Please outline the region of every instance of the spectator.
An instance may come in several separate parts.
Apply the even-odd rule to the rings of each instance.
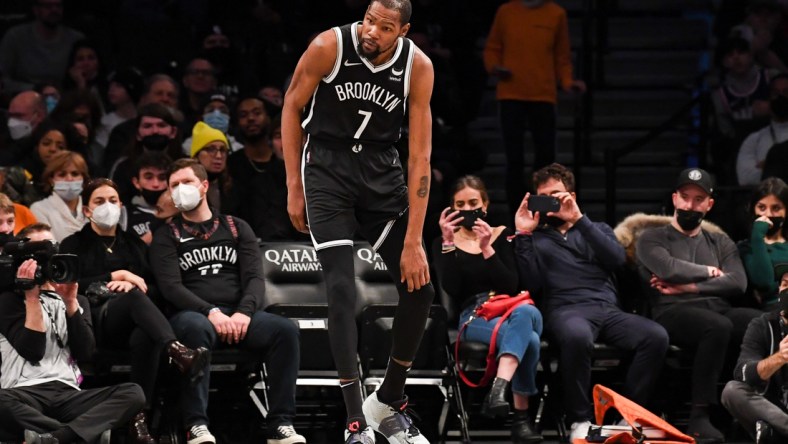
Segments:
[[[756,185],[761,181],[767,155],[773,149],[778,148],[782,150],[788,140],[788,74],[779,74],[773,78],[770,84],[770,99],[771,121],[769,125],[749,135],[742,144],[737,158],[736,167],[739,185],[745,186]]]
[[[8,130],[12,143],[0,152],[0,166],[16,166],[22,158],[29,153],[33,146],[30,137],[35,129],[47,116],[46,107],[40,94],[32,91],[26,91],[16,95],[9,104],[8,113]]]
[[[773,273],[774,265],[778,263],[788,263],[788,244],[786,240],[787,227],[785,223],[786,207],[788,200],[788,185],[779,178],[769,178],[764,180],[752,194],[749,207],[752,225],[750,238],[739,245],[739,251],[746,270],[749,282],[760,305],[765,310],[772,310],[777,307],[778,297],[778,282]]]
[[[31,210],[38,221],[50,225],[52,233],[57,241],[61,241],[68,236],[80,230],[87,221],[82,209],[82,204],[80,198],[84,182],[90,179],[86,162],[80,154],[69,151],[63,151],[55,153],[42,174],[42,180],[44,191],[52,193],[46,198],[32,204]]]
[[[79,144],[79,136],[75,128],[67,124],[46,120],[37,127],[31,138],[34,147],[26,158],[20,162],[20,167],[11,167],[8,171],[16,174],[8,177],[13,180],[9,183],[14,189],[20,192],[21,202],[30,204],[45,197],[44,187],[41,178],[42,173],[55,154],[61,151],[70,150]],[[31,191],[26,184],[27,176],[32,178],[36,188]],[[15,172],[19,169],[23,170],[22,175]]]
[[[113,110],[102,117],[100,126],[97,131],[96,140],[102,147],[106,147],[111,133],[116,126],[129,120],[133,120],[137,115],[137,104],[141,98],[144,80],[141,72],[135,68],[131,67],[118,70],[110,74],[107,96],[108,103]],[[102,159],[95,159],[99,165],[104,165],[102,149]]]
[[[40,94],[45,104],[46,108],[47,114],[51,114],[57,105],[61,97],[61,93],[58,87],[50,83],[40,84],[35,87],[34,91]]]
[[[462,340],[490,343],[492,330],[500,319],[472,318],[473,310],[493,294],[515,295],[520,288],[513,246],[509,237],[514,233],[505,226],[491,227],[484,219],[490,201],[482,180],[475,176],[465,176],[456,182],[450,206],[443,211],[439,223],[443,235],[435,239],[433,246],[434,263],[442,288],[446,291],[454,305],[462,310],[459,317],[460,325],[468,323]],[[529,396],[538,393],[535,380],[541,343],[542,319],[538,309],[529,304],[521,304],[512,313],[498,331],[497,353],[498,367],[496,377],[483,403],[483,413],[489,416],[506,416],[510,410],[506,396],[511,389],[513,395],[515,418],[512,427],[512,442],[539,442],[543,438],[533,430],[529,412]]]
[[[753,309],[732,307],[728,299],[742,294],[746,287],[746,275],[734,243],[724,233],[705,231],[700,224],[715,202],[712,196],[714,188],[713,180],[709,172],[692,167],[680,173],[672,199],[675,211],[670,224],[644,230],[636,242],[636,256],[642,270],[643,277],[656,292],[655,304],[652,309],[653,318],[667,330],[672,343],[696,350],[692,371],[692,407],[687,433],[696,439],[711,442],[722,442],[724,435],[713,426],[709,419],[708,406],[717,403],[716,385],[725,361],[728,344],[738,347],[748,322],[761,313]]]
[[[785,60],[787,47],[780,33],[783,18],[780,3],[775,0],[750,0],[747,7],[745,21],[731,29],[731,36],[743,38],[749,41],[758,62],[762,66],[783,72],[788,71],[788,66]]]
[[[233,136],[229,134],[230,130],[231,113],[226,97],[221,94],[212,94],[203,109],[203,114],[200,120],[213,128],[222,132],[227,139],[232,153],[243,149],[243,144],[237,141]],[[183,142],[182,147],[185,155],[190,155],[192,147],[192,135]]]
[[[144,404],[144,395],[137,384],[124,383],[104,388],[79,389],[83,377],[76,363],[91,361],[95,347],[95,340],[91,329],[90,308],[85,298],[77,295],[76,282],[54,284],[48,281],[36,285],[34,276],[38,265],[35,259],[27,259],[17,268],[16,277],[21,281],[17,290],[7,290],[0,300],[0,333],[3,339],[0,351],[2,362],[0,381],[0,417],[5,429],[13,434],[12,441],[21,441],[24,430],[24,441],[29,444],[44,444],[69,443],[78,441],[97,442],[102,433],[128,421]],[[55,240],[47,225],[35,224],[22,231],[19,235],[35,241]]]
[[[75,90],[88,91],[96,97],[102,104],[106,97],[107,91],[106,67],[100,58],[97,46],[89,40],[85,39],[74,43],[70,51],[63,87],[63,91]]]
[[[24,228],[32,224],[36,223],[36,219],[27,207],[13,202],[7,195],[0,193],[0,234],[15,235]],[[0,248],[9,239],[0,237]]]
[[[741,38],[731,38],[722,46],[722,61],[724,69],[720,85],[711,95],[715,110],[715,140],[712,153],[717,177],[733,177],[734,156],[746,136],[768,123],[769,109],[769,75],[766,70],[755,65],[749,42]]]
[[[137,235],[147,244],[151,243],[154,231],[163,223],[156,215],[156,206],[162,194],[167,190],[167,173],[171,160],[165,154],[157,152],[143,153],[136,162],[134,175],[132,179],[132,183],[138,194],[133,197],[127,210],[127,226],[131,232]]]
[[[224,133],[202,122],[197,122],[192,133],[193,139],[191,149],[191,157],[197,160],[205,169],[208,175],[209,187],[206,194],[209,206],[223,213],[234,214],[237,206],[233,199],[231,192],[233,181],[227,169],[227,160],[229,153],[229,143]]]
[[[788,321],[788,263],[782,263],[775,266],[771,273],[779,279],[779,302],[773,310],[754,319],[748,325],[734,373],[734,380],[727,383],[722,394],[722,403],[758,444],[777,444],[785,442],[788,437],[788,406],[784,390],[786,383],[784,368],[788,362],[788,339],[785,334]]]
[[[271,127],[271,147],[275,156],[280,159],[283,159],[283,147],[282,142],[281,121],[281,117],[277,116],[272,120]]]
[[[178,129],[175,117],[166,106],[156,103],[151,103],[141,107],[136,120],[137,128],[136,139],[127,147],[125,155],[117,160],[110,172],[110,176],[119,187],[121,199],[129,202],[135,193],[132,182],[134,164],[141,154],[148,152],[161,152],[167,154],[172,160],[182,157],[178,135]]]
[[[89,181],[82,193],[82,208],[89,222],[79,231],[62,240],[60,252],[78,255],[80,270],[79,285],[84,291],[95,295],[91,302],[94,329],[98,344],[103,349],[114,348],[131,350],[131,381],[139,385],[145,395],[145,406],[133,419],[130,429],[133,442],[151,444],[155,443],[148,430],[148,413],[154,400],[154,389],[162,353],[190,380],[198,380],[209,358],[207,348],[190,349],[178,342],[168,321],[151,300],[151,294],[155,293],[147,260],[147,246],[135,235],[124,231],[118,226],[121,205],[115,184],[107,178]]]
[[[216,90],[227,98],[231,105],[236,105],[240,91],[247,89],[250,84],[256,84],[252,71],[227,34],[221,26],[213,24],[204,31],[202,39],[200,43],[202,54],[214,67],[217,86]]]
[[[32,10],[34,18],[32,22],[18,25],[8,30],[0,43],[0,64],[3,68],[3,80],[7,91],[16,92],[33,89],[36,83],[52,83],[59,86],[68,64],[68,57],[74,43],[84,38],[83,33],[62,25],[63,11],[62,0],[34,0]]]
[[[183,127],[185,132],[191,130],[196,122],[200,120],[203,113],[203,105],[208,97],[216,88],[216,79],[214,67],[207,59],[200,57],[196,57],[189,62],[184,71],[182,82],[185,92],[181,97],[180,108],[184,115]]]
[[[261,88],[258,95],[264,102],[270,116],[277,117],[282,111],[284,100],[284,95],[281,89],[272,85],[268,85]]]
[[[552,163],[555,159],[556,131],[556,81],[563,90],[583,92],[587,88],[583,81],[573,79],[568,25],[565,9],[550,0],[512,0],[500,6],[495,16],[484,50],[484,61],[487,71],[498,79],[496,96],[499,101],[501,129],[507,156],[506,187],[510,211],[515,212],[525,191],[523,180],[524,158],[524,123],[530,129],[535,149],[534,171]]]
[[[534,188],[539,196],[552,196],[560,201],[560,210],[544,214],[529,210],[530,193],[526,194],[515,218],[517,233],[515,248],[516,256],[526,287],[534,294],[542,293],[542,310],[545,314],[545,333],[559,348],[559,368],[563,385],[563,405],[570,423],[571,439],[586,438],[591,418],[590,381],[592,344],[598,340],[635,353],[625,381],[624,395],[643,406],[648,401],[668,347],[668,336],[664,329],[653,321],[620,310],[613,272],[625,263],[625,252],[608,225],[592,221],[582,214],[576,201],[574,174],[561,164],[552,164],[533,173]]]
[[[182,159],[174,162],[170,169],[168,188],[180,213],[167,225],[156,231],[151,248],[151,264],[162,294],[179,310],[170,320],[178,338],[190,347],[216,348],[221,343],[250,350],[267,363],[269,391],[269,412],[267,418],[268,444],[286,444],[306,443],[305,439],[296,433],[292,425],[295,412],[295,385],[299,362],[298,329],[290,320],[262,311],[264,290],[261,255],[253,231],[243,220],[217,213],[209,208],[206,197],[209,187],[207,172],[195,159]],[[209,430],[207,413],[210,373],[206,365],[205,375],[197,385],[182,384],[181,403],[188,444],[216,442]]]
[[[239,135],[244,142],[244,149],[232,154],[228,160],[228,168],[234,183],[233,190],[237,201],[243,198],[245,204],[237,206],[238,216],[248,222],[258,237],[264,241],[295,239],[304,239],[302,235],[296,232],[287,213],[287,195],[285,166],[281,157],[277,157],[271,142],[271,121],[263,101],[256,97],[247,97],[239,102],[237,109]],[[281,129],[279,133],[281,147]]]
[[[182,121],[183,117],[178,108],[179,86],[171,77],[165,74],[156,74],[151,76],[146,80],[144,92],[139,102],[140,108],[149,104],[156,103],[166,106],[175,121]],[[108,172],[118,159],[135,139],[138,131],[138,119],[131,119],[117,125],[110,134],[104,153],[104,167]]]

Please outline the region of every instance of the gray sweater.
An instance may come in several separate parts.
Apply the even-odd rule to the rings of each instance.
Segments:
[[[735,244],[724,233],[714,233],[703,230],[695,237],[688,236],[678,231],[671,225],[644,230],[637,241],[636,256],[646,278],[653,274],[665,281],[677,284],[696,283],[699,294],[669,295],[659,295],[657,304],[667,304],[719,297],[724,299],[741,294],[745,291],[747,283],[746,275]],[[707,266],[714,266],[723,271],[723,276],[710,278]]]

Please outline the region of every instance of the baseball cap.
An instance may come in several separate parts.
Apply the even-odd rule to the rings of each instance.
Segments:
[[[676,186],[676,190],[688,184],[696,185],[710,195],[713,194],[714,188],[714,180],[710,173],[700,168],[689,168],[682,171],[679,176]]]
[[[774,271],[776,280],[779,282],[784,274],[788,273],[788,263],[779,263],[774,266]]]

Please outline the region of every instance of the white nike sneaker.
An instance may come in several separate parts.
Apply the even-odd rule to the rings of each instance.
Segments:
[[[429,442],[419,431],[406,411],[407,405],[407,397],[390,405],[382,402],[378,400],[377,391],[367,398],[363,404],[362,409],[368,424],[373,430],[385,436],[389,444],[429,444]]]

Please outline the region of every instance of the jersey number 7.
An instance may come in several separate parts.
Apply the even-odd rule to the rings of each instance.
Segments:
[[[361,124],[354,135],[354,139],[359,139],[364,130],[368,124],[370,119],[371,119],[372,113],[373,112],[368,111],[358,110],[358,113],[364,116]]]

